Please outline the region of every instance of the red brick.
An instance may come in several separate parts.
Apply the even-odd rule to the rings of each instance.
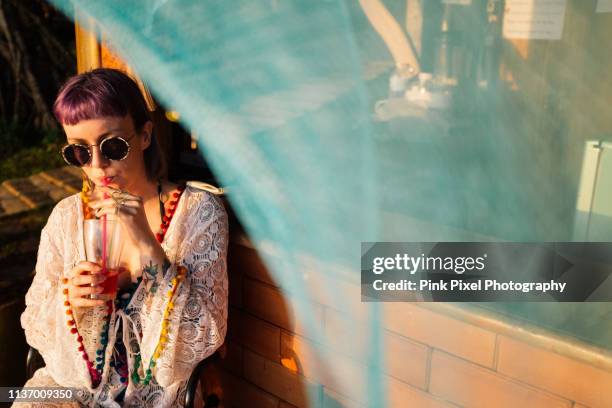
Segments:
[[[278,398],[256,386],[240,378],[228,373],[222,373],[221,377],[221,381],[223,388],[223,396],[222,400],[223,406],[240,408],[244,407],[255,408],[277,408],[279,402]]]
[[[383,308],[384,327],[401,335],[425,344],[431,347],[446,351],[452,354],[492,369],[494,362],[495,340],[497,334],[481,328],[409,303],[384,303]]]
[[[235,307],[230,306],[228,309],[228,324],[226,336],[227,339],[236,339],[239,334],[238,330],[240,326],[240,318],[241,310]]]
[[[602,407],[612,407],[612,373],[562,355],[503,336],[501,336],[499,346],[498,371],[519,380],[550,391],[564,397],[595,408]]]
[[[235,269],[240,270],[242,274],[265,283],[275,286],[280,286],[273,278],[264,262],[255,249],[246,247],[242,245],[234,244],[231,249],[232,261],[232,268]]]
[[[243,281],[243,302],[245,309],[252,314],[289,331],[309,336],[305,326],[305,322],[295,316],[293,302],[302,301],[293,299],[275,288],[252,279],[248,278]],[[323,325],[323,310],[321,306],[313,303],[307,303],[306,308],[315,326],[316,331],[322,331]]]
[[[430,393],[463,406],[474,408],[514,408],[518,407],[543,408],[571,408],[572,404],[570,401],[554,396],[544,391],[522,384],[495,372],[439,351],[435,350],[432,357],[430,388]]]
[[[223,369],[228,371],[238,376],[242,376],[243,360],[243,349],[240,345],[233,341],[226,340],[226,352],[225,356],[221,360],[220,365]]]
[[[355,401],[362,403],[367,402],[368,384],[368,375],[370,371],[366,365],[354,359],[333,351],[300,336],[281,333],[281,355],[283,359],[293,358],[297,365],[300,373],[314,382],[323,384],[325,388],[342,395],[348,395]]]
[[[277,397],[294,405],[300,408],[304,407],[317,406],[318,400],[311,405],[307,402],[313,397],[318,398],[321,386],[300,375],[291,372],[284,367],[252,352],[244,350],[244,368],[245,378],[249,381]]]
[[[322,408],[365,408],[365,405],[362,404],[353,400],[330,389],[325,387],[323,390],[323,401]]]
[[[280,350],[280,328],[256,317],[243,312],[239,314],[238,334],[237,339],[243,346],[256,352],[273,361],[279,362]]]
[[[305,296],[310,300],[318,304],[332,307],[336,309],[351,312],[355,310],[355,304],[361,305],[361,289],[359,280],[351,281],[347,280],[354,277],[353,272],[340,265],[326,262],[324,263],[308,256],[298,256],[296,260],[299,266],[302,279],[302,283],[299,288],[300,292],[298,295]]]
[[[387,384],[387,390],[386,395],[388,407],[393,408],[450,408],[456,406],[451,404],[422,391],[419,390],[391,377],[385,377]]]
[[[385,361],[385,372],[400,380],[423,389],[426,385],[426,374],[429,349],[423,345],[386,330],[382,330],[383,350]],[[325,308],[325,337],[331,347],[365,363],[365,358],[369,355],[370,346],[367,341],[368,337],[361,334],[368,333],[373,329],[360,324],[367,318],[355,321],[346,315],[329,308]]]
[[[236,307],[241,307],[242,303],[242,274],[236,273],[235,271],[228,268],[228,283],[229,287],[228,300],[229,305]]]

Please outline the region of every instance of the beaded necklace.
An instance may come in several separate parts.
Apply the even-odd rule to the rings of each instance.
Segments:
[[[100,384],[103,371],[106,347],[108,343],[109,323],[116,303],[111,300],[106,301],[106,312],[100,338],[100,346],[96,351],[96,365],[90,360],[83,343],[83,337],[80,335],[69,299],[68,282],[66,277],[62,281],[66,287],[62,290],[65,296],[64,305],[66,309],[66,315],[70,317],[67,322],[71,333],[75,335],[79,350],[86,363],[94,388]],[[180,283],[186,275],[187,269],[183,266],[177,266],[177,276],[171,279],[171,287],[167,293],[169,299],[164,314],[161,333],[153,355],[150,360],[147,368],[143,377],[138,374],[141,360],[140,354],[136,354],[132,378],[137,385],[142,381],[143,385],[148,385],[152,377],[152,371],[167,342],[169,317],[174,306],[172,299]],[[184,184],[179,186],[172,195],[173,199],[170,203],[167,213],[164,209],[164,205],[161,196],[161,182],[158,182],[158,193],[160,204],[160,213],[162,220],[160,227],[161,231],[156,234],[157,241],[162,243],[175,211],[179,200],[185,188]],[[84,176],[83,183],[83,188],[80,196],[82,200],[84,219],[94,218],[92,212],[87,204],[89,200],[87,194],[91,189],[91,185]],[[137,282],[133,283],[128,300],[122,306],[127,306],[142,278],[140,276]],[[127,370],[121,370],[123,375],[120,374],[122,384],[127,381]]]

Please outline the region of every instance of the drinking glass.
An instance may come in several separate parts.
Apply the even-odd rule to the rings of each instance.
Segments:
[[[83,228],[86,258],[87,261],[98,263],[103,268],[102,273],[106,275],[107,279],[101,284],[103,290],[101,294],[92,294],[91,299],[97,299],[108,300],[112,299],[116,296],[118,281],[118,274],[120,267],[122,252],[121,226],[116,219],[100,219],[88,219],[83,221]],[[113,273],[115,276],[108,276]]]

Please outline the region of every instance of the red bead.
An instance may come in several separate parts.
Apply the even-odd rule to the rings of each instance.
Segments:
[[[180,193],[179,192],[175,192],[174,194],[173,192],[173,197],[176,198],[180,196]]]
[[[77,338],[77,342],[82,343],[83,339],[82,336],[79,335]]]
[[[80,352],[84,351],[84,347],[85,346],[81,345],[78,347],[78,351],[82,351]]]
[[[68,323],[68,325],[73,326],[75,325],[75,321],[74,320],[70,320],[66,323]]]
[[[73,328],[70,329],[70,331],[72,334],[76,334],[77,333],[77,329],[73,327]]]
[[[64,306],[66,306],[66,307],[70,306],[70,302],[67,300],[65,301],[64,302]]]
[[[84,360],[88,360],[88,357],[86,353],[84,353],[83,352],[82,357]]]
[[[157,232],[156,237],[159,243],[160,241],[160,244],[163,240],[163,235],[159,233],[158,234]]]
[[[73,314],[72,310],[68,309],[67,311],[66,309],[66,314],[68,315],[72,315]]]

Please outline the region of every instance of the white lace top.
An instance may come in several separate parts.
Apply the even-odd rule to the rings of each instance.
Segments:
[[[141,352],[142,370],[146,370],[159,338],[164,311],[169,300],[167,294],[178,265],[184,265],[188,270],[186,277],[179,285],[173,299],[174,307],[170,315],[168,341],[154,368],[151,382],[147,385],[135,385],[130,378],[122,406],[157,407],[182,406],[185,384],[197,362],[212,354],[223,342],[226,332],[228,287],[226,265],[228,237],[227,215],[220,200],[209,192],[199,189],[196,183],[188,182],[162,244],[171,266],[168,270],[158,272],[155,279],[145,280],[138,286],[127,308],[114,311],[110,319],[108,341],[105,354],[102,382],[93,389],[86,362],[79,351],[76,335],[71,333],[64,303],[62,277],[69,277],[73,267],[85,258],[82,228],[83,215],[79,194],[71,196],[56,204],[42,232],[35,276],[26,297],[26,309],[20,318],[28,343],[40,352],[46,362],[45,372],[60,386],[84,389],[78,399],[87,406],[120,407],[114,400],[123,387],[117,374],[109,365],[118,333],[122,334],[123,342],[126,346],[129,371],[133,371],[135,354]],[[75,319],[89,358],[93,360],[99,347],[106,307],[74,309]],[[151,292],[151,285],[156,285],[158,289]]]

